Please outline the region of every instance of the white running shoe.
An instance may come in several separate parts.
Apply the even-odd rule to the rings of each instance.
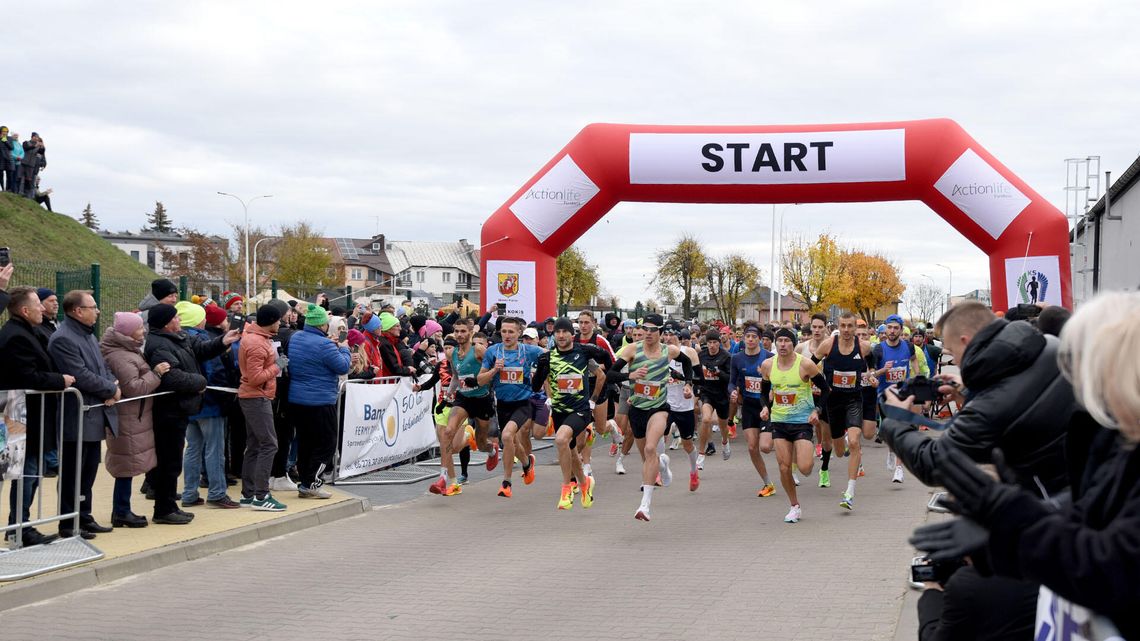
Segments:
[[[714,424],[712,427],[712,432],[719,432],[719,426]]]
[[[784,523],[797,523],[801,519],[802,515],[801,509],[799,505],[793,505],[787,514],[784,518]]]
[[[624,455],[619,454],[616,459],[616,474],[620,475],[624,475],[626,472],[623,462]]]
[[[287,475],[282,477],[274,477],[270,479],[270,491],[280,491],[278,492],[298,491],[298,486]]]
[[[902,465],[897,465],[894,470],[894,473],[892,479],[892,483],[903,483],[904,477],[904,469]]]
[[[722,445],[722,456],[723,460],[728,461],[731,455],[731,447],[729,442],[723,442]]]
[[[705,459],[705,454],[698,454],[697,459],[696,465],[698,470],[703,471],[705,467],[703,467]]]
[[[668,449],[673,450],[677,450],[680,445],[680,439],[681,438],[677,437],[672,438],[672,439]]]
[[[892,471],[896,468],[897,464],[897,459],[895,455],[892,451],[888,450],[886,460],[886,467],[888,471]]]
[[[660,472],[662,487],[669,487],[672,479],[672,474],[669,466],[670,462],[669,456],[665,454],[661,454],[659,458]]]
[[[800,478],[798,476],[797,472],[793,471],[792,475],[795,486],[800,486],[801,482]]]

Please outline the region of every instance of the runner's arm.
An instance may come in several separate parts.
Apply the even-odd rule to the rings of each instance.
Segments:
[[[629,380],[629,372],[623,372],[622,369],[626,367],[627,363],[624,358],[619,357],[606,373],[606,379],[607,383],[618,383]]]
[[[691,384],[693,380],[693,372],[692,363],[687,354],[677,346],[672,346],[677,352],[675,358],[682,366],[683,379],[686,384]]]
[[[491,368],[483,367],[475,378],[479,386],[484,385],[492,381],[497,372],[497,368]]]
[[[820,346],[816,349],[812,355],[812,363],[818,363],[822,361],[832,349],[834,341],[834,337],[830,337],[821,342]]]
[[[537,359],[535,369],[531,380],[532,392],[538,392],[543,389],[544,385],[547,381],[550,370],[550,357],[548,352],[545,352]]]

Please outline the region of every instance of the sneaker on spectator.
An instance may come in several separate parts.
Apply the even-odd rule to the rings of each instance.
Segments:
[[[235,509],[241,507],[238,502],[233,501],[227,494],[220,499],[214,500],[207,500],[207,504],[213,507],[227,509]]]
[[[319,486],[308,486],[300,485],[297,489],[300,498],[323,499],[328,499],[332,497],[331,493]]]
[[[285,492],[298,490],[298,485],[291,480],[289,476],[284,476],[282,477],[274,477],[270,479],[270,490]]]
[[[259,499],[255,497],[251,503],[252,509],[259,511],[281,512],[286,510],[286,506],[278,501],[270,493]]]

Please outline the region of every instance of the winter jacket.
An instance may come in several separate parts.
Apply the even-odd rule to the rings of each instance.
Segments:
[[[139,313],[143,320],[144,326],[148,327],[149,332],[149,325],[147,324],[148,318],[149,310],[159,304],[159,302],[152,294],[148,293],[139,303]]]
[[[117,403],[119,426],[118,434],[108,438],[105,464],[108,472],[115,478],[129,478],[143,474],[157,465],[153,427],[153,414],[154,398],[146,398],[138,401]],[[142,352],[142,343],[109,327],[105,332],[100,343],[101,352],[111,371],[119,382],[123,400],[156,392],[162,380],[146,362]]]
[[[117,382],[104,361],[92,326],[87,326],[67,316],[49,341],[48,351],[61,373],[75,376],[75,387],[83,393],[83,405],[93,407],[82,413],[82,438],[84,442],[103,441],[107,428],[113,434],[117,434],[118,416],[116,408],[102,403],[116,394]],[[64,401],[64,441],[76,442],[79,434],[79,415],[81,411],[72,395],[66,395]]]
[[[4,362],[0,370],[0,389],[8,389],[65,390],[65,382],[48,353],[48,340],[21,317],[11,317],[0,330],[0,361]],[[41,416],[45,433],[54,427],[58,429],[58,394],[30,395],[26,397],[28,451],[34,452],[39,450]]]
[[[1003,503],[990,517],[989,559],[997,574],[1039,582],[1060,596],[1110,618],[1126,639],[1140,639],[1140,530],[1140,447],[1126,443],[1117,431],[1094,426],[1081,489],[1073,493],[1073,502],[1056,512],[1032,493],[1023,491]],[[1073,428],[1082,429],[1091,421],[1082,411],[1074,414]]]
[[[199,363],[222,354],[226,348],[221,337],[206,341],[188,335],[184,332],[174,333],[163,330],[152,330],[145,342],[144,352],[147,362],[153,367],[162,362],[170,363],[171,368],[163,377],[158,391],[170,391],[174,394],[161,396],[156,399],[154,410],[155,429],[164,429],[168,427],[185,428],[189,418],[201,412],[207,380]]]
[[[12,143],[10,139],[5,137],[0,139],[0,170],[4,170],[8,168],[12,160]]]
[[[20,142],[10,140],[11,146],[11,156],[12,168],[14,169],[16,165],[20,164],[25,155],[24,148]]]
[[[997,319],[974,335],[961,359],[961,374],[969,400],[951,420],[941,439],[931,439],[911,425],[895,419],[884,419],[879,433],[907,467],[926,485],[938,485],[935,473],[944,447],[957,447],[979,463],[989,463],[994,447],[1002,448],[1008,465],[1016,474],[1022,487],[1037,492],[1036,477],[1052,495],[1068,487],[1068,475],[1064,455],[1066,431],[1076,406],[1070,384],[1059,372],[1057,361],[1058,340],[1054,337],[1042,335],[1026,322]]]
[[[224,409],[228,407],[229,397],[234,395],[223,392],[208,390],[203,394],[202,410],[190,419],[222,417],[226,415]],[[228,383],[227,376],[227,371],[224,361],[227,356],[224,351],[221,355],[201,361],[199,364],[209,386],[225,387]],[[195,340],[206,341],[221,337],[225,333],[205,329],[189,328],[183,331]]]
[[[412,366],[406,365],[400,350],[400,339],[390,334],[383,334],[378,341],[378,347],[381,363],[381,369],[379,376],[383,377],[404,376],[413,376],[415,372]]]
[[[277,378],[280,371],[277,365],[277,353],[272,342],[273,336],[267,329],[255,324],[247,324],[243,334],[239,356],[240,380],[238,398],[261,398],[274,399],[277,391]]]
[[[25,172],[35,173],[40,169],[46,167],[45,155],[41,151],[38,144],[28,141],[23,143],[23,156],[20,163],[25,169]]]
[[[288,403],[307,406],[323,406],[336,404],[339,391],[339,377],[348,373],[352,361],[348,347],[341,347],[331,341],[323,331],[314,327],[305,327],[302,331],[295,333],[291,339],[289,353],[291,380],[288,399]]]

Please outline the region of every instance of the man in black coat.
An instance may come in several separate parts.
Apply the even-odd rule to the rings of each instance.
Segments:
[[[186,430],[190,417],[200,412],[207,381],[198,362],[221,356],[227,347],[238,340],[239,334],[235,329],[210,340],[196,340],[181,331],[180,319],[174,306],[161,303],[149,309],[147,321],[150,329],[143,355],[152,367],[164,362],[170,364],[170,369],[163,377],[157,392],[174,392],[156,398],[153,412],[157,466],[147,473],[147,480],[155,495],[153,523],[181,525],[191,522],[193,515],[179,509],[177,505],[177,482],[181,474]]]
[[[75,376],[75,387],[82,392],[84,409],[79,407],[74,397],[65,396],[63,403],[63,431],[60,443],[60,474],[59,478],[61,514],[74,512],[77,498],[75,490],[77,461],[79,466],[79,535],[86,539],[94,538],[95,534],[111,532],[111,528],[98,524],[92,515],[92,488],[101,460],[101,444],[108,430],[117,436],[119,415],[113,405],[122,396],[117,381],[104,360],[94,333],[99,314],[98,306],[89,291],[73,290],[65,295],[63,303],[65,318],[48,343],[48,350],[59,371]],[[60,535],[66,537],[75,535],[75,520],[60,521]]]
[[[1076,406],[1071,385],[1059,372],[1057,360],[1058,339],[1043,335],[1027,322],[997,319],[987,306],[972,300],[953,306],[935,325],[943,340],[943,347],[960,365],[961,376],[941,375],[942,379],[955,385],[942,386],[941,391],[952,395],[960,408],[941,438],[932,440],[907,421],[885,417],[879,435],[925,485],[939,485],[936,473],[946,447],[955,447],[979,463],[990,463],[994,447],[1003,449],[1006,465],[1011,468],[1021,486],[1040,495],[1042,490],[1053,496],[1069,486],[1064,447],[1066,432]],[[900,399],[888,390],[886,405],[910,409],[912,399]]]
[[[10,318],[0,331],[0,360],[5,364],[0,370],[0,389],[62,390],[74,384],[75,377],[58,373],[47,349],[48,339],[36,330],[43,320],[44,309],[34,289],[23,287],[12,289],[7,307]],[[45,436],[58,429],[57,414],[58,394],[28,395],[26,402],[27,412],[26,448],[23,470],[24,479],[22,495],[19,491],[19,483],[12,482],[9,500],[9,526],[17,522],[17,505],[22,505],[21,523],[29,520],[31,504],[37,488],[41,455],[41,424]],[[32,527],[24,527],[21,542],[25,546],[47,543],[56,539],[57,535],[44,535]],[[9,532],[8,536],[15,539],[15,532]]]

